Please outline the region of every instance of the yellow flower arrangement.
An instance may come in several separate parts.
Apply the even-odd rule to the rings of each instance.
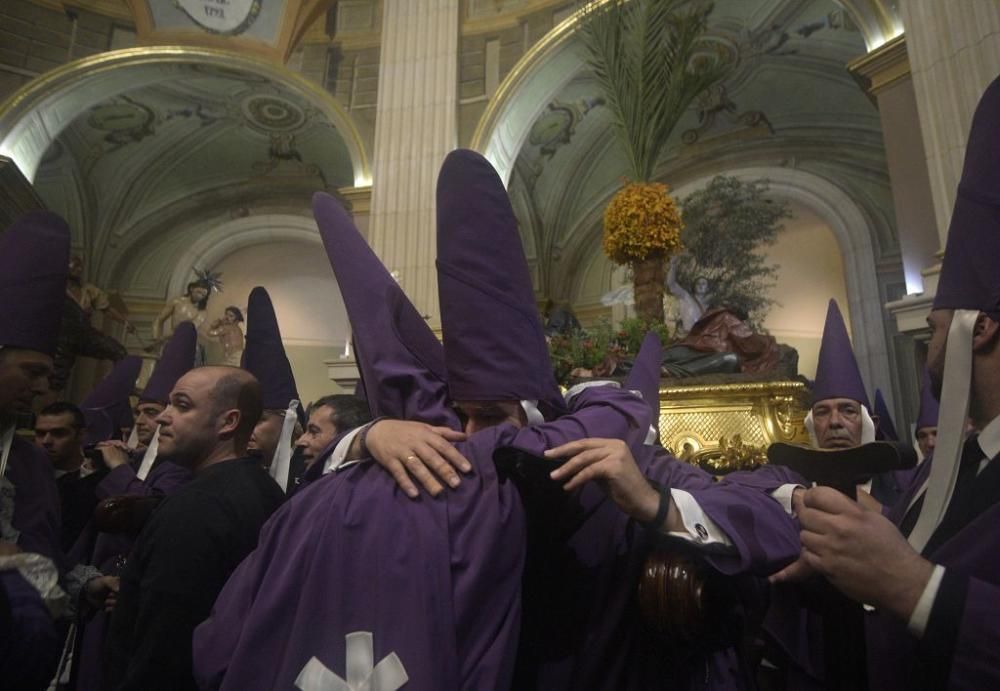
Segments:
[[[680,235],[683,225],[680,211],[668,191],[668,185],[661,183],[636,183],[628,183],[613,197],[605,211],[604,222],[603,250],[610,259],[618,264],[631,264],[657,256],[669,257],[681,250]]]

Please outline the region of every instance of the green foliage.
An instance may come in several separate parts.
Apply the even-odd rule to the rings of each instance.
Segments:
[[[616,337],[626,357],[635,357],[648,331],[654,331],[659,337],[665,348],[670,342],[673,336],[664,322],[648,322],[639,318],[626,318],[621,321]]]
[[[636,355],[647,332],[651,330],[657,333],[665,345],[670,341],[669,328],[662,322],[651,324],[637,318],[629,318],[622,321],[619,328],[615,330],[607,319],[602,319],[595,327],[581,329],[571,334],[556,334],[550,337],[548,345],[550,357],[557,381],[562,384],[566,384],[572,371],[577,368],[593,369],[605,364],[609,358],[616,361],[632,358]]]
[[[590,6],[581,25],[580,35],[588,57],[587,61],[599,85],[612,115],[616,130],[630,160],[633,181],[649,182],[663,148],[680,119],[698,95],[727,75],[732,66],[703,40],[713,4],[700,0],[610,0],[601,6]]]
[[[760,252],[762,248],[772,245],[782,227],[782,220],[791,216],[787,204],[767,198],[769,186],[765,179],[745,182],[733,177],[717,176],[703,189],[693,193],[680,201],[685,226],[681,239],[687,253],[679,258],[678,280],[681,285],[690,288],[699,276],[706,276],[711,281],[712,304],[718,306],[724,305],[745,313],[751,326],[759,329],[774,301],[767,296],[768,290],[773,287],[778,267],[767,262]]]
[[[548,340],[550,359],[558,382],[564,383],[568,380],[572,370],[580,367],[591,369],[601,364],[609,353],[614,353],[614,332],[608,320],[601,320],[596,326],[588,329],[582,329],[569,333],[552,335]]]

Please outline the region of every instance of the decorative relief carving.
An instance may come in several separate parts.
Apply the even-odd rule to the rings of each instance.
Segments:
[[[777,381],[739,384],[680,386],[661,389],[659,427],[662,444],[674,452],[679,459],[696,464],[716,474],[751,468],[766,462],[766,447],[775,442],[807,442],[808,438],[802,422],[807,411],[807,391],[803,383],[796,381]]]

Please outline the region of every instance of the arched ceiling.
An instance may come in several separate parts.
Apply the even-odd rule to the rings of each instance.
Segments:
[[[139,83],[92,100],[65,125],[47,148],[35,175],[34,185],[49,208],[66,216],[74,231],[74,242],[85,253],[90,275],[105,276],[139,248],[157,247],[165,260],[191,240],[186,229],[204,231],[206,222],[237,217],[264,206],[293,207],[307,215],[310,196],[315,190],[354,186],[357,172],[345,138],[327,113],[287,82],[261,72],[196,61],[171,65],[166,77]],[[111,286],[129,290],[132,286]]]
[[[659,165],[658,178],[675,187],[730,169],[759,166],[796,168],[827,179],[854,200],[868,224],[877,261],[898,251],[878,112],[846,70],[847,62],[865,52],[865,40],[849,11],[831,0],[717,0],[709,29],[713,40],[734,58],[737,67],[725,83],[692,108],[678,126]],[[575,52],[576,72],[564,76],[547,100],[535,101],[533,119],[522,125],[521,146],[514,154],[509,187],[540,293],[560,300],[571,300],[582,269],[600,249],[601,214],[608,200],[629,173],[624,155],[613,134],[609,113],[600,100],[600,91],[581,62],[579,47],[570,45],[555,62],[566,63]],[[526,88],[525,101],[540,92]]]

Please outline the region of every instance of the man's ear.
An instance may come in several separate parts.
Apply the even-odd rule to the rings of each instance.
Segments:
[[[994,349],[1000,339],[1000,323],[983,313],[979,313],[974,326],[973,337],[973,351],[982,353],[990,351]]]
[[[240,410],[235,408],[224,411],[219,415],[218,422],[219,427],[218,430],[219,435],[225,438],[229,438],[233,436],[239,428],[242,416]]]

